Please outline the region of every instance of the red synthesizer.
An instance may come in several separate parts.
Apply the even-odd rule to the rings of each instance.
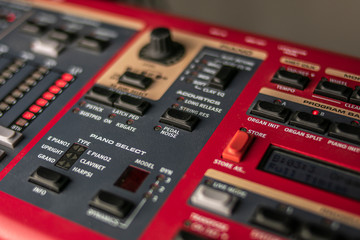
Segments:
[[[2,1],[0,8],[0,239],[146,239],[199,240],[203,239],[282,240],[360,240],[360,60],[345,56],[221,27],[179,18],[109,2],[72,0],[66,1]]]

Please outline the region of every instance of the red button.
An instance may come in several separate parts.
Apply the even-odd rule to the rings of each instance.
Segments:
[[[64,73],[64,75],[63,73],[61,77],[62,79],[63,80],[68,82],[72,80],[73,80],[74,77],[72,77],[74,76],[68,73]]]
[[[30,120],[34,118],[35,115],[33,115],[35,114],[27,111],[22,114],[22,118],[27,119],[25,120]]]
[[[68,84],[69,83],[63,80],[60,79],[56,81],[55,84],[56,86],[60,88],[64,88],[67,87]]]
[[[229,143],[226,147],[222,154],[223,159],[236,162],[240,162],[246,151],[250,145],[253,139],[253,135],[251,135],[246,132],[239,130],[238,130],[234,136],[232,138]]]
[[[39,113],[42,109],[41,107],[36,105],[31,105],[33,106],[30,106],[28,110],[31,112],[35,113]]]
[[[39,106],[44,107],[48,105],[48,101],[42,98],[38,98],[40,99],[37,99],[35,103]]]
[[[56,97],[55,96],[54,94],[49,92],[45,92],[42,96],[42,98],[46,99],[47,100],[52,100]]]
[[[61,88],[60,88],[57,86],[53,85],[49,87],[48,91],[54,94],[59,94],[61,92]]]

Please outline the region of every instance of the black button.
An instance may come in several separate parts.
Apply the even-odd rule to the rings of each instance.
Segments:
[[[273,120],[281,122],[285,122],[289,116],[291,112],[290,110],[281,105],[259,100],[251,111],[251,114],[257,115],[263,117]]]
[[[221,68],[217,73],[214,78],[212,78],[209,84],[209,87],[212,87],[217,89],[224,90],[229,83],[231,82],[238,72],[238,69],[234,67],[224,65]]]
[[[288,235],[294,232],[296,227],[297,222],[294,218],[276,210],[264,207],[258,207],[252,217],[251,222],[253,223],[274,231],[281,234]]]
[[[107,88],[98,86],[94,86],[91,90],[89,90],[87,94],[86,93],[85,98],[92,100],[96,102],[111,106],[112,106],[114,101],[119,97],[119,95],[111,91]]]
[[[128,71],[127,71],[120,77],[118,82],[121,83],[125,84],[144,90],[148,88],[151,84],[153,80],[150,78],[143,76],[145,75],[138,74]]]
[[[28,21],[22,26],[21,30],[27,33],[34,34],[40,34],[45,32],[48,28],[49,24],[44,22],[39,21],[35,19],[32,19]]]
[[[309,78],[300,74],[295,73],[287,71],[281,68],[281,69],[278,70],[271,81],[271,82],[276,83],[283,85],[284,85],[298,89],[303,90],[305,89],[310,80]]]
[[[97,193],[97,194],[91,201],[89,204],[91,206],[99,209],[114,215],[122,219],[128,216],[128,215],[134,207],[134,204],[128,200],[125,199],[112,193],[101,190]]]
[[[315,115],[305,112],[296,112],[291,118],[289,122],[290,125],[294,125],[294,126],[324,134],[327,129],[330,123],[330,121],[320,116]]]
[[[350,103],[354,103],[355,104],[360,105],[360,86],[357,86],[354,91],[352,95],[351,94]]]
[[[51,30],[53,31],[49,32],[48,37],[55,40],[66,43],[67,41],[68,43],[71,39],[69,35],[65,32],[58,30]]]
[[[68,177],[50,169],[43,167],[39,167],[36,171],[32,173],[28,180],[31,182],[41,186],[58,193],[62,191],[62,190],[68,183],[70,179]]]
[[[360,127],[358,127],[343,123],[335,123],[331,125],[329,131],[329,136],[347,141],[357,144],[360,144]]]
[[[317,94],[335,99],[347,102],[349,98],[352,93],[352,88],[342,85],[334,83],[327,81],[327,79],[322,79],[319,83],[314,91],[315,94]]]
[[[312,224],[303,224],[300,229],[298,234],[298,238],[295,239],[306,240],[333,240],[338,239],[337,234],[336,234],[329,228],[318,225]]]
[[[174,126],[192,132],[199,120],[199,118],[189,113],[184,112],[173,108],[168,108],[160,118],[160,122]]]
[[[150,107],[150,103],[146,101],[136,98],[126,95],[121,95],[114,103],[114,107],[119,108],[132,113],[143,116],[147,109]]]
[[[79,38],[78,45],[79,47],[93,51],[97,52],[101,52],[110,44],[110,40],[109,39],[105,37],[97,36],[89,35],[91,36],[86,36],[80,39]]]
[[[188,232],[183,230],[181,230],[175,237],[173,240],[205,240],[206,238],[196,235],[193,233]]]

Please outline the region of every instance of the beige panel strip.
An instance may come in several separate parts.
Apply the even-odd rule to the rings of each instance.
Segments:
[[[334,220],[340,222],[358,229],[360,229],[360,216],[350,213],[346,212],[342,210],[331,207],[303,198],[296,196],[253,182],[216,170],[212,169],[208,169],[205,174],[205,176],[218,180],[237,187],[263,196],[298,208],[311,212],[320,216]]]
[[[296,67],[302,68],[308,70],[315,71],[319,71],[320,69],[320,65],[313,63],[303,61],[293,58],[285,57],[281,57],[280,60],[281,63]]]
[[[256,50],[244,47],[240,45],[233,45],[209,38],[175,29],[171,29],[172,33],[172,39],[184,45],[186,53],[180,61],[171,65],[164,65],[154,62],[142,59],[139,57],[139,53],[142,47],[149,43],[150,39],[151,30],[147,30],[141,33],[137,41],[132,44],[123,55],[118,58],[114,63],[99,79],[97,83],[117,90],[126,92],[153,100],[159,100],[161,97],[174,82],[181,73],[196,56],[204,46],[220,49],[255,58],[263,59],[267,56],[266,52]],[[137,89],[117,82],[119,78],[127,69],[131,69],[131,71],[140,74],[145,73],[146,77],[151,77],[154,81],[148,89],[144,90]],[[160,76],[159,78],[153,77],[157,75]]]
[[[84,5],[82,6],[61,1],[37,0],[23,0],[18,2],[24,2],[32,6],[61,13],[68,15],[72,15],[96,21],[104,22],[109,24],[113,24],[113,25],[126,27],[137,30],[141,30],[145,25],[144,23],[138,20],[132,19],[112,13],[99,10],[92,8],[87,7]]]
[[[360,75],[355,74],[331,68],[327,68],[325,71],[326,74],[336,77],[340,77],[349,80],[360,82]]]
[[[282,92],[267,88],[261,88],[260,93],[264,94],[278,98],[290,101],[304,105],[315,108],[330,112],[344,116],[353,118],[359,120],[360,120],[360,113],[333,106],[323,103],[304,98],[290,94]]]

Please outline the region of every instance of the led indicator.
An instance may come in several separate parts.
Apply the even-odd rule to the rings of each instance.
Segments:
[[[313,110],[312,113],[314,115],[319,115],[319,111],[317,110]]]

